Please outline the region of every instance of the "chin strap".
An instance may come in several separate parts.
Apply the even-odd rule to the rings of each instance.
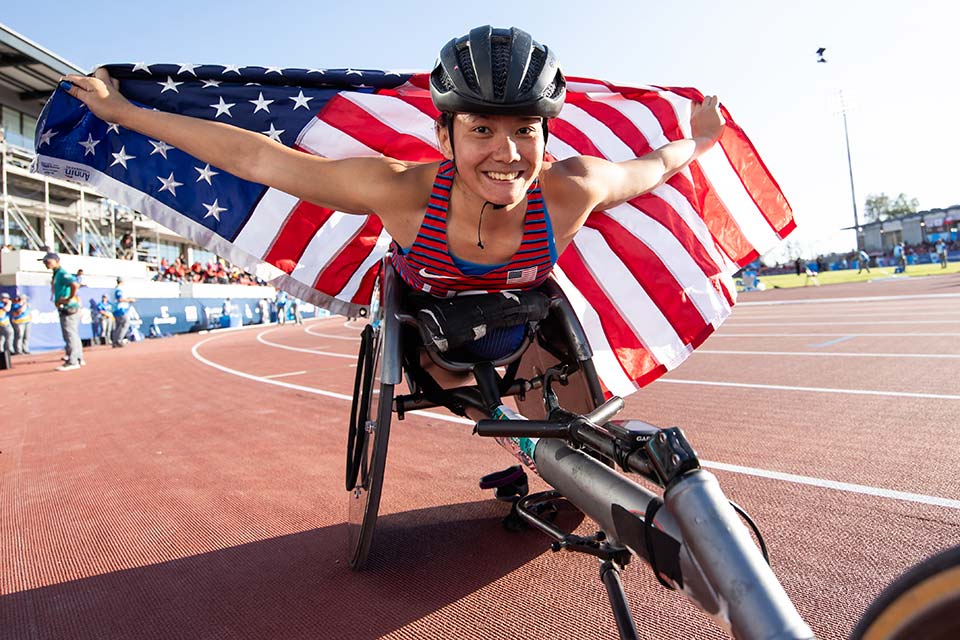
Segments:
[[[481,236],[482,216],[487,205],[491,205],[495,210],[499,210],[503,209],[508,205],[498,204],[494,204],[486,200],[481,210],[480,217],[478,223],[478,241],[477,245],[479,248],[484,249],[484,244],[482,243]]]

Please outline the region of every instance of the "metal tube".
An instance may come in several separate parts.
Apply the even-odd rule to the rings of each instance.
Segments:
[[[664,497],[666,507],[673,515],[682,533],[684,546],[688,547],[712,585],[726,602],[733,637],[762,640],[813,639],[813,633],[804,622],[753,542],[749,533],[723,494],[715,477],[709,472],[700,470],[688,475],[668,489]]]
[[[609,560],[605,560],[600,567],[600,576],[606,588],[608,596],[621,640],[633,640],[638,638],[637,630],[628,605],[620,576],[619,569]]]

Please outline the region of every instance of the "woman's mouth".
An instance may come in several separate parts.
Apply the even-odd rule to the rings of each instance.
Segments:
[[[487,171],[483,173],[489,178],[495,181],[512,181],[518,179],[522,175],[523,171],[505,172]]]

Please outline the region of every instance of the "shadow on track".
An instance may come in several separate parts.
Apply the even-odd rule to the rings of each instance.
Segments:
[[[346,564],[346,524],[342,524],[247,544],[180,559],[0,596],[0,616],[4,639],[95,639],[254,638],[261,639],[374,638],[388,633],[460,599],[510,573],[548,549],[548,539],[535,531],[508,533],[500,525],[506,506],[491,500],[429,508],[382,516],[367,570],[354,572]]]

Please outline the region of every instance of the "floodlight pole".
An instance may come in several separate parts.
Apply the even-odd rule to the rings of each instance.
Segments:
[[[851,153],[848,130],[847,117],[847,112],[843,96],[842,89],[840,93],[841,112],[843,120],[846,148],[852,201],[853,210],[856,247],[858,251],[862,249],[861,242],[861,236],[859,226],[859,220],[852,165]]]

